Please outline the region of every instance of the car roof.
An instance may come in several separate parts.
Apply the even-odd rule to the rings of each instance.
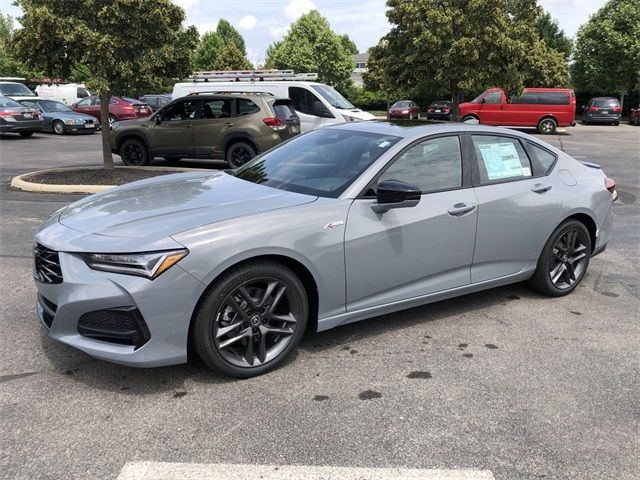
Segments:
[[[328,129],[335,129],[357,131],[397,136],[407,140],[420,138],[430,135],[445,133],[459,133],[464,132],[491,133],[528,138],[527,134],[514,130],[505,128],[474,124],[451,122],[404,121],[370,120],[368,121],[343,123],[326,127]]]

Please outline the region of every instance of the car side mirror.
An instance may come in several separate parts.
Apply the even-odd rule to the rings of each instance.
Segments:
[[[160,125],[162,122],[162,120],[160,112],[158,112],[155,117],[155,123],[156,125]]]
[[[377,189],[377,202],[371,206],[372,210],[379,214],[384,213],[391,209],[398,208],[403,208],[414,207],[420,202],[422,193],[420,189],[416,186],[402,181],[390,179],[391,180],[385,180],[379,183]]]
[[[486,99],[484,98],[482,98],[481,101],[482,104],[486,103]]]
[[[322,117],[327,118],[333,118],[333,116],[325,106],[319,101],[315,101],[313,104],[312,112],[314,116]]]

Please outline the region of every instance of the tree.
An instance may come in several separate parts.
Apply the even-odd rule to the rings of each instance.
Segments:
[[[359,52],[358,48],[354,41],[350,38],[348,34],[344,33],[346,34],[341,35],[340,38],[342,44],[345,50],[352,55],[358,54]]]
[[[534,0],[387,0],[387,15],[392,27],[369,58],[369,68],[384,70],[384,75],[374,71],[369,79],[385,78],[392,88],[410,89],[421,82],[430,84],[435,88],[443,88],[451,92],[454,116],[457,116],[459,102],[464,90],[475,90],[492,86],[501,86],[508,95],[519,94],[525,86],[559,86],[567,83],[567,68],[562,54],[545,46],[532,25],[542,12]]]
[[[68,78],[73,72],[75,66],[82,65],[90,75],[87,80],[87,86],[98,93],[101,101],[101,114],[103,157],[105,168],[113,168],[113,160],[110,149],[109,138],[108,107],[112,92],[124,91],[131,88],[159,88],[164,78],[186,76],[191,70],[191,56],[197,42],[197,32],[195,27],[183,28],[184,11],[169,0],[112,0],[105,2],[90,0],[80,0],[72,2],[64,0],[16,0],[25,14],[19,19],[23,27],[14,34],[14,46],[19,56],[30,67],[42,70],[47,76],[55,78]]]
[[[221,49],[215,64],[215,68],[218,70],[245,70],[253,68],[251,64],[236,45],[235,43],[228,43]]]
[[[12,44],[14,32],[13,19],[10,15],[5,15],[0,12],[0,76],[13,77],[11,76],[24,77],[28,77],[32,76],[32,72],[28,72],[24,65],[13,57],[12,52]]]
[[[244,39],[240,33],[226,20],[221,18],[218,23],[216,30],[216,32],[222,41],[223,44],[226,45],[230,43],[234,43],[243,56],[246,56],[246,48]]]
[[[636,0],[610,0],[581,27],[578,32],[572,68],[572,81],[577,88],[595,92],[609,93],[615,92],[621,96],[620,101],[623,106],[625,95],[640,87],[640,39],[637,28],[640,23],[640,3]]]
[[[354,65],[350,52],[345,49],[340,36],[333,32],[327,21],[317,10],[313,10],[302,16],[290,26],[290,30],[282,40],[271,45],[267,51],[266,68],[287,69],[292,69],[298,72],[317,72],[321,81],[341,89],[348,87],[351,82],[351,75]]]
[[[534,27],[538,35],[545,43],[549,47],[563,54],[565,61],[568,61],[571,55],[573,47],[573,44],[570,38],[565,35],[564,31],[560,28],[558,22],[547,12],[540,14],[534,23]]]
[[[203,35],[202,39],[195,52],[194,59],[194,65],[195,69],[200,71],[213,70],[217,69],[216,65],[219,54],[224,45],[222,40],[215,30],[214,32],[207,32]]]

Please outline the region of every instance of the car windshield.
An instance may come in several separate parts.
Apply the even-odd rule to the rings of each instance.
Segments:
[[[22,84],[18,83],[4,83],[0,85],[0,94],[7,96],[37,96],[28,87]]]
[[[341,94],[331,87],[321,84],[314,84],[316,85],[311,85],[313,89],[319,93],[329,104],[336,108],[343,109],[354,109],[355,107],[341,95]]]
[[[297,137],[266,153],[236,171],[234,176],[248,181],[288,191],[324,197],[336,198],[352,183],[378,158],[393,145],[399,141],[400,137],[375,133],[336,129],[319,129]]]
[[[39,101],[38,103],[44,112],[50,113],[55,112],[71,112],[72,110],[61,102],[53,101]]]
[[[392,108],[396,108],[409,107],[410,105],[408,101],[398,101],[393,104]]]

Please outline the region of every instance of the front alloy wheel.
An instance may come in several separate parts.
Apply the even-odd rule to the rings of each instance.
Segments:
[[[120,155],[124,164],[128,166],[145,166],[149,161],[149,155],[145,145],[139,139],[131,139],[124,141],[120,148]]]
[[[308,303],[304,287],[294,273],[282,265],[271,262],[252,262],[233,270],[215,282],[201,302],[192,333],[192,340],[199,356],[208,366],[227,375],[237,377],[249,377],[261,374],[277,366],[298,344],[304,332],[307,320]]]

